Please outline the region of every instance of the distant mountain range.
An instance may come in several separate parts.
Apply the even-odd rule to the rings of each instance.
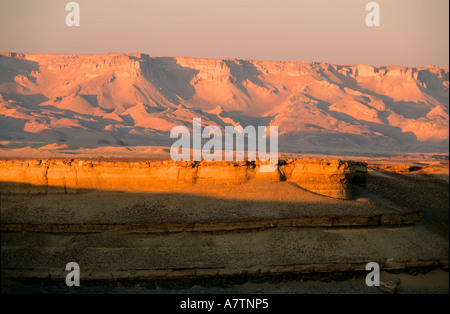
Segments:
[[[218,59],[155,57],[137,53],[130,54],[74,55],[3,53],[0,56],[0,149],[44,148],[67,149],[110,147],[169,146],[175,141],[168,136],[172,126],[184,125],[192,129],[192,118],[200,117],[204,125],[227,126],[270,125],[279,126],[279,152],[341,154],[422,152],[449,153],[449,69],[435,66],[419,67],[344,65],[314,62],[255,61],[234,59]]]

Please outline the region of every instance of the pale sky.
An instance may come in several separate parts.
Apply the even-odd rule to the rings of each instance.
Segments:
[[[77,0],[80,7],[80,27],[68,27],[65,23],[66,16],[69,12],[64,9],[69,1],[61,0],[0,0],[0,51],[54,53],[79,53],[136,52],[147,53],[152,56],[176,56],[270,60],[318,61],[340,64],[400,65],[404,66],[449,65],[449,0],[377,0],[380,7],[380,26],[368,27],[365,22],[366,16],[369,12],[365,10],[367,0],[107,0]]]

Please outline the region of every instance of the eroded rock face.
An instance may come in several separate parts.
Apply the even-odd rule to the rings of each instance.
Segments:
[[[27,54],[0,52],[0,156],[33,158],[83,156],[136,156],[135,150],[129,155],[130,149],[155,143],[161,151],[174,144],[169,133],[174,126],[182,125],[191,130],[193,118],[201,118],[203,126],[216,124],[223,131],[226,126],[256,126],[259,121],[265,121],[279,128],[279,152],[296,153],[315,154],[352,155],[356,153],[448,153],[449,127],[449,68],[435,66],[417,67],[354,65],[339,65],[322,62],[270,61],[176,57],[153,57],[142,53],[90,55]],[[80,154],[88,146],[89,152]]]
[[[122,161],[45,159],[41,160],[0,160],[0,185],[2,194],[27,194],[72,193],[89,189],[100,190],[141,191],[151,191],[170,188],[182,189],[184,185],[202,184],[215,185],[235,185],[244,184],[250,180],[283,181],[289,181],[306,190],[326,196],[345,199],[352,198],[352,190],[355,185],[365,186],[366,164],[361,162],[337,160],[303,159],[280,160],[277,170],[273,172],[260,172],[260,162],[184,162],[162,161]]]
[[[291,173],[285,172],[286,179],[307,190],[323,195],[345,199],[352,198],[353,186],[356,185],[365,186],[365,175],[367,171],[366,164],[359,162],[335,160],[302,159],[304,160],[296,160],[284,167],[282,165],[281,169],[289,170],[292,169]]]

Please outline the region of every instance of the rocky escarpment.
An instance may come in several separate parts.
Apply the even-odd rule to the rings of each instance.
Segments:
[[[176,57],[155,57],[138,53],[127,54],[113,53],[97,55],[20,54],[0,52],[0,156],[28,157],[21,148],[37,149],[50,144],[58,147],[62,145],[73,153],[80,148],[155,146],[170,146],[173,142],[168,134],[174,126],[181,125],[192,128],[192,118],[201,118],[203,125],[218,125],[223,131],[226,126],[279,126],[279,152],[342,155],[417,152],[448,153],[449,69],[435,66],[417,67],[355,65],[340,65],[321,62],[294,62]],[[34,154],[42,158],[55,155]]]
[[[152,191],[160,189],[181,188],[185,185],[201,184],[226,185],[235,185],[244,184],[250,180],[289,181],[309,191],[326,196],[345,199],[351,198],[354,185],[365,185],[366,164],[361,162],[337,160],[302,159],[281,160],[276,170],[272,172],[261,172],[259,162],[184,162],[162,161],[121,161],[45,159],[36,159],[32,160],[0,160],[0,185],[2,194],[27,194],[72,193],[85,189],[102,190],[137,191]]]

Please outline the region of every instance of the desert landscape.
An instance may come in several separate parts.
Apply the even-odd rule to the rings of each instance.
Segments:
[[[397,284],[388,293],[448,293],[448,164],[379,165],[328,159],[300,159],[281,160],[276,174],[257,174],[251,163],[200,163],[194,166],[186,163],[118,160],[114,161],[86,160],[4,159],[0,161],[1,176],[2,288],[6,292],[64,292],[65,260],[75,260],[82,265],[83,288],[80,292],[186,293],[224,292],[233,293],[300,293],[387,293],[364,285],[365,267],[368,262],[376,261],[382,270],[382,280],[393,280]]]
[[[0,172],[2,292],[64,292],[67,262],[79,262],[84,292],[205,293],[209,292],[274,293],[448,293],[449,188],[449,67],[420,67],[341,65],[320,62],[260,61],[256,60],[152,57],[141,53],[88,55],[34,54],[1,52],[0,57]],[[201,118],[204,124],[219,127],[278,126],[278,158],[275,171],[263,173],[261,160],[227,161],[175,161],[170,159],[171,129],[178,125],[192,130],[192,118]],[[366,263],[377,262],[382,272],[382,288],[368,287],[364,282]]]
[[[0,53],[1,155],[5,157],[149,157],[169,159],[169,149],[173,142],[169,135],[171,128],[181,125],[192,129],[192,118],[201,118],[203,125],[230,126],[279,126],[279,153],[383,156],[394,156],[409,153],[448,154],[448,95],[449,69],[432,66],[417,68],[394,66],[375,67],[367,65],[338,65],[321,62],[285,62],[230,59],[172,58],[151,57],[145,54],[68,55]]]

